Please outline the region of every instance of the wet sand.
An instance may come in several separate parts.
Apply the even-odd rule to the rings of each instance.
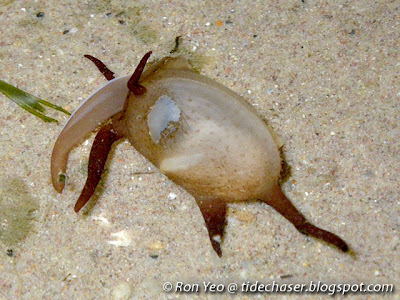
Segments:
[[[291,167],[291,175],[282,187],[294,204],[315,224],[344,237],[356,255],[346,255],[323,243],[300,234],[274,210],[262,203],[230,204],[222,259],[212,250],[201,214],[192,196],[163,176],[125,141],[116,146],[96,198],[82,214],[74,213],[73,206],[84,183],[92,136],[71,152],[68,167],[66,189],[58,195],[50,183],[50,155],[57,136],[68,119],[66,115],[47,110],[59,123],[46,123],[26,112],[5,97],[0,95],[0,185],[2,198],[9,194],[16,201],[34,201],[40,207],[32,214],[34,221],[26,237],[18,242],[0,241],[0,299],[231,299],[228,293],[204,293],[202,282],[224,283],[226,287],[230,282],[291,283],[391,283],[400,287],[399,216],[400,129],[399,48],[399,3],[395,1],[336,1],[329,4],[307,1],[241,1],[217,3],[213,1],[103,1],[84,2],[4,1],[0,6],[0,72],[2,80],[72,111],[88,96],[107,81],[83,55],[90,54],[102,60],[119,76],[131,73],[144,53],[153,50],[153,60],[166,56],[175,47],[175,36],[182,36],[180,51],[202,65],[201,73],[230,88],[244,97],[283,139],[285,159]],[[163,283],[200,283],[200,293],[164,293]],[[274,298],[323,298],[324,294],[280,294]],[[260,293],[236,293],[236,299],[264,298]],[[375,294],[351,294],[354,299],[372,298]],[[3,233],[8,229],[6,220],[1,220]]]

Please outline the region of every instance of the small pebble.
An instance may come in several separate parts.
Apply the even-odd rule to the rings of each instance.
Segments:
[[[148,249],[152,251],[159,251],[165,248],[164,244],[161,243],[161,241],[156,241],[149,243],[147,246]]]
[[[175,200],[177,197],[178,196],[174,193],[168,193],[170,194],[166,197],[170,200]]]
[[[126,282],[122,282],[117,285],[114,288],[112,292],[112,299],[117,300],[121,300],[130,299],[132,292],[132,287]]]
[[[221,235],[214,235],[212,238],[213,240],[219,243],[221,243],[222,242],[221,237]]]
[[[272,94],[274,91],[274,89],[270,89],[272,88],[268,89],[267,90],[267,94]]]
[[[115,233],[111,233],[111,237],[115,238],[115,240],[107,241],[107,243],[113,245],[117,247],[126,247],[130,245],[132,241],[131,237],[128,231],[124,230],[122,230],[120,231]]]
[[[255,218],[255,216],[249,212],[243,211],[237,210],[239,211],[235,211],[234,215],[236,219],[237,219],[242,222],[248,223],[252,222]]]

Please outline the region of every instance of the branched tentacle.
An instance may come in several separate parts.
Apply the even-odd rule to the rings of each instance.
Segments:
[[[147,91],[145,87],[139,84],[139,81],[144,69],[147,62],[147,61],[152,53],[151,51],[147,53],[146,53],[139,63],[131,77],[128,82],[128,87],[131,92],[135,95],[140,96],[138,95],[143,95]]]
[[[100,129],[96,136],[92,146],[89,158],[88,171],[88,176],[84,187],[79,198],[76,203],[74,208],[75,212],[79,212],[82,207],[86,204],[94,193],[103,173],[107,158],[110,151],[113,143],[120,139],[122,137],[113,130],[112,124],[107,124]]]
[[[300,233],[317,238],[326,242],[327,243],[335,246],[344,252],[348,252],[349,248],[345,241],[336,235],[330,232],[317,227],[309,222],[297,209],[283,193],[280,187],[277,185],[270,195],[264,199],[261,200],[271,206],[295,226],[295,227]]]
[[[108,81],[109,81],[115,78],[114,73],[100,60],[90,55],[84,55],[85,58],[87,58],[93,62],[99,70],[105,77]]]
[[[210,240],[214,250],[220,258],[222,255],[221,244],[223,239],[226,223],[226,218],[227,206],[226,202],[220,199],[216,199],[211,198],[207,199],[195,199],[200,209],[204,219],[209,235]]]

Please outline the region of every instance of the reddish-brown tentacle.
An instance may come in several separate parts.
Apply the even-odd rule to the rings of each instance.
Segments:
[[[111,123],[102,127],[97,134],[93,143],[89,159],[88,172],[88,176],[84,187],[79,198],[76,203],[74,208],[75,212],[79,212],[82,207],[86,204],[94,193],[104,171],[104,167],[109,153],[114,142],[122,138],[122,135],[116,133]],[[147,89],[139,84],[140,77],[151,54],[149,51],[142,59],[128,82],[128,88],[136,95],[143,95]],[[114,73],[108,69],[106,65],[99,60],[89,55],[85,55],[85,57],[92,61],[106,78],[108,80],[114,79]]]
[[[84,55],[85,58],[87,58],[93,62],[99,70],[105,77],[108,81],[109,81],[115,78],[114,73],[100,60],[90,55]]]
[[[133,94],[138,96],[143,94],[147,91],[145,87],[139,84],[139,81],[144,69],[147,62],[147,61],[152,53],[151,51],[147,53],[146,53],[139,63],[131,77],[128,82],[128,88]]]
[[[277,185],[270,195],[265,199],[260,199],[274,208],[277,211],[284,217],[293,224],[300,233],[314,237],[324,241],[335,246],[344,252],[348,252],[349,248],[346,242],[335,234],[319,228],[309,222],[297,209],[283,193],[280,187]]]
[[[92,146],[89,158],[88,171],[88,176],[84,187],[79,198],[75,204],[74,211],[77,212],[86,204],[94,193],[97,186],[101,178],[108,155],[111,149],[113,143],[123,137],[116,133],[113,129],[112,124],[107,124],[100,129],[96,136]]]
[[[222,256],[221,245],[223,239],[225,226],[226,226],[226,216],[227,206],[226,202],[218,199],[196,199],[198,205],[200,209],[206,224],[208,231],[211,243],[215,251],[220,258]]]

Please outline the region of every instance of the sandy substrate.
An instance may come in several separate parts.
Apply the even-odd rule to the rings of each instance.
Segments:
[[[125,141],[116,146],[96,202],[82,213],[74,214],[73,206],[84,183],[88,157],[93,136],[71,152],[66,189],[58,195],[51,185],[49,168],[51,151],[57,136],[69,117],[49,111],[60,123],[46,123],[24,111],[5,97],[0,96],[0,184],[2,197],[13,195],[15,201],[33,201],[38,205],[32,230],[18,243],[1,242],[0,251],[0,299],[123,299],[124,292],[132,299],[197,299],[232,298],[228,293],[206,294],[202,282],[229,284],[258,281],[262,283],[340,283],[393,284],[400,288],[399,194],[400,150],[400,90],[399,86],[400,12],[398,1],[322,1],[224,1],[220,5],[213,1],[2,1],[0,5],[0,79],[72,111],[89,95],[107,81],[83,55],[90,54],[100,58],[118,75],[130,74],[145,52],[153,50],[153,60],[165,57],[174,46],[175,36],[182,35],[181,49],[198,62],[206,61],[201,73],[225,85],[245,97],[283,139],[285,157],[293,172],[284,185],[285,192],[310,221],[343,237],[357,254],[353,257],[299,233],[274,210],[261,203],[245,203],[230,205],[222,259],[213,252],[201,214],[192,197],[161,174]],[[175,287],[177,281],[200,285],[200,293],[164,293],[163,284],[168,281]],[[325,294],[281,294],[275,298],[323,298]],[[237,292],[235,299],[265,298],[263,294]],[[351,294],[355,299],[373,298],[375,294]],[[1,219],[1,235],[7,230],[7,220]],[[393,292],[386,299],[397,297]]]

